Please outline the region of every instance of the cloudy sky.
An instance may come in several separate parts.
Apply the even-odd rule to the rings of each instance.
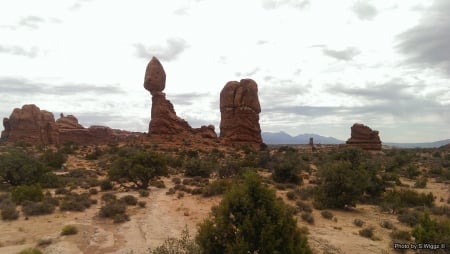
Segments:
[[[0,117],[8,117],[13,109],[31,103],[54,113],[74,114],[83,126],[102,125],[136,131],[147,131],[150,116],[151,96],[143,87],[144,71],[152,55],[158,56],[166,71],[167,79],[165,92],[174,105],[178,115],[185,119],[194,127],[212,123],[219,129],[219,93],[227,81],[251,78],[258,82],[261,107],[260,122],[263,131],[284,131],[290,134],[314,133],[346,140],[350,135],[350,126],[357,121],[380,131],[382,142],[413,142],[432,141],[450,138],[450,0],[407,0],[337,1],[325,0],[173,0],[169,1],[141,0],[120,1],[116,0],[16,0],[0,2]]]

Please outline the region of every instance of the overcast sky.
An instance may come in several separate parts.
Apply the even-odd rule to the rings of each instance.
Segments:
[[[350,126],[357,121],[379,131],[383,142],[413,142],[432,141],[450,138],[450,0],[407,0],[339,1],[325,0],[191,0],[158,1],[154,0],[17,0],[0,2],[0,117],[9,117],[12,110],[25,104],[34,104],[55,114],[74,114],[83,126],[100,125],[136,131],[147,131],[150,118],[151,96],[143,87],[145,68],[152,55],[157,56],[165,68],[167,79],[165,92],[174,105],[177,114],[195,127],[205,124],[214,124],[219,132],[219,93],[227,81],[251,78],[258,82],[261,107],[260,122],[263,131],[284,131],[292,135],[314,133],[346,140],[350,137]]]

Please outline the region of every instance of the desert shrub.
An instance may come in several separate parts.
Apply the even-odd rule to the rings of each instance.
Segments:
[[[403,223],[407,225],[412,226],[416,225],[419,221],[421,214],[420,212],[414,210],[406,209],[401,209],[397,217],[398,220]]]
[[[431,209],[431,213],[435,215],[446,215],[449,219],[450,217],[450,207],[446,205],[442,206],[433,206]]]
[[[418,224],[414,227],[411,234],[414,236],[416,243],[450,243],[450,220],[446,220],[438,221],[431,219],[428,213],[424,213],[421,217]]]
[[[421,177],[417,178],[417,179],[414,185],[415,188],[425,188],[427,184],[427,178],[425,177]]]
[[[40,159],[44,165],[51,168],[52,169],[60,169],[67,159],[67,155],[65,154],[61,151],[56,151],[56,152],[50,149],[48,149],[41,155]]]
[[[40,182],[42,178],[48,171],[44,166],[39,160],[35,158],[27,152],[20,150],[9,150],[5,152],[0,154],[0,178],[7,183],[14,186],[23,185],[32,185]]]
[[[66,142],[62,146],[59,151],[65,154],[72,154],[77,150],[79,149],[79,145],[74,142],[70,141]]]
[[[393,182],[397,185],[401,185],[402,184],[400,180],[400,176],[396,173],[391,172],[387,172],[382,175],[382,180],[385,182]]]
[[[286,194],[286,197],[290,200],[294,200],[296,199],[296,195],[294,191],[290,190],[292,191],[288,191]]]
[[[111,181],[109,179],[105,179],[101,181],[100,182],[100,187],[102,191],[111,190],[113,189],[113,185]]]
[[[88,192],[89,192],[90,195],[94,195],[98,194],[98,190],[95,188],[90,188]]]
[[[374,228],[372,227],[368,227],[364,228],[360,230],[359,231],[359,235],[367,238],[373,238],[374,234]]]
[[[166,193],[166,195],[172,195],[176,193],[176,190],[173,188],[169,188],[169,189]]]
[[[394,213],[400,209],[406,207],[424,206],[431,207],[433,204],[435,198],[431,192],[429,194],[421,193],[416,192],[418,191],[405,189],[401,189],[399,190],[389,190],[385,192],[383,200],[382,207],[386,209],[391,209]]]
[[[89,194],[85,193],[85,194],[70,193],[65,196],[62,200],[60,206],[60,210],[63,211],[84,211],[85,209],[90,207],[93,201],[89,198]]]
[[[405,175],[409,178],[411,179],[415,179],[420,173],[417,167],[418,166],[413,165],[409,165],[406,169]]]
[[[359,227],[362,227],[364,225],[364,221],[360,219],[354,219],[353,222],[353,224]]]
[[[307,186],[305,187],[299,188],[296,192],[298,196],[299,196],[301,200],[305,200],[309,199],[314,196],[315,190],[316,192],[316,187],[311,186]]]
[[[1,208],[1,216],[3,220],[14,220],[18,219],[19,215],[19,213],[16,208],[15,204],[11,203],[7,203],[9,204],[3,204],[0,206]]]
[[[217,180],[212,182],[204,187],[202,195],[206,197],[209,197],[223,194],[225,191],[229,189],[231,185],[231,181],[226,179],[219,179]]]
[[[172,182],[175,184],[180,184],[181,183],[181,179],[178,177],[174,177],[173,179],[172,177]]]
[[[319,209],[330,208],[343,208],[346,206],[354,206],[359,199],[361,199],[368,185],[369,176],[365,170],[359,168],[355,169],[352,169],[352,163],[345,161],[339,161],[332,164],[327,164],[320,169],[319,173],[322,183],[318,186],[314,196],[314,206]]]
[[[298,174],[306,167],[300,157],[296,149],[290,150],[280,153],[276,154],[273,159],[274,163],[272,175],[273,180],[280,183],[286,183],[301,184],[303,180]]]
[[[87,154],[85,157],[87,160],[97,160],[103,153],[103,152],[99,147],[95,147],[93,152],[92,150],[92,152]]]
[[[323,210],[325,211],[321,211],[321,213],[322,217],[330,220],[332,219],[334,215],[333,214],[333,213],[327,210]]]
[[[150,183],[150,185],[155,187],[158,188],[162,189],[166,187],[164,182],[160,180],[152,180]]]
[[[139,207],[144,208],[146,206],[146,202],[144,201],[139,201],[138,204]]]
[[[393,230],[390,235],[393,240],[400,240],[409,241],[411,238],[411,233],[409,231],[401,230]]]
[[[124,202],[116,200],[111,200],[111,201],[107,203],[103,206],[100,208],[99,215],[100,217],[113,218],[117,215],[120,214],[125,214],[126,212],[126,205]]]
[[[51,205],[55,206],[59,206],[59,199],[53,197],[50,192],[47,191],[44,196],[43,200],[41,200],[45,203],[51,204]]]
[[[118,200],[122,201],[128,205],[137,205],[137,198],[132,195],[127,195],[122,197]]]
[[[223,164],[218,167],[217,173],[220,179],[221,178],[228,178],[238,174],[241,173],[242,169],[242,166],[239,160],[235,159],[227,159]]]
[[[64,195],[70,193],[70,190],[67,189],[63,187],[58,187],[60,188],[55,189],[55,194],[62,195]]]
[[[25,215],[30,216],[42,215],[49,214],[53,213],[55,209],[55,206],[51,204],[44,202],[43,202],[24,201],[22,205],[22,211]]]
[[[130,150],[128,151],[124,151],[124,155],[115,159],[108,173],[109,179],[116,181],[123,179],[131,182],[141,189],[147,189],[151,180],[158,176],[168,175],[166,159],[164,155],[154,152],[134,150]]]
[[[395,228],[394,224],[391,221],[385,220],[381,222],[380,225],[382,227],[388,229],[395,229]]]
[[[309,204],[302,201],[297,201],[296,203],[296,207],[301,211],[305,212],[310,213],[312,212],[312,208]]]
[[[150,193],[147,189],[139,189],[138,192],[141,197],[148,197]]]
[[[247,172],[244,176],[244,181],[234,185],[225,193],[223,198],[219,205],[213,208],[210,217],[200,224],[196,240],[205,253],[312,253],[308,245],[306,238],[297,227],[291,210],[286,208],[283,202],[277,199],[274,191],[264,186],[261,181],[255,173]]]
[[[194,176],[199,176],[207,178],[212,172],[216,167],[218,167],[217,163],[211,160],[194,158],[188,158],[190,159],[186,159],[183,166],[185,170],[185,175],[193,177]]]
[[[203,188],[193,188],[191,192],[192,195],[201,195],[203,192]]]
[[[29,248],[25,249],[19,252],[19,254],[42,254],[42,253],[39,249],[35,248]]]
[[[181,234],[180,238],[169,238],[165,240],[163,244],[155,248],[150,250],[150,254],[182,254],[180,253],[187,254],[200,254],[202,253],[200,248],[195,242],[190,235],[186,226]]]
[[[104,202],[108,202],[112,201],[117,200],[117,196],[115,194],[111,193],[106,193],[102,195],[101,200],[106,201]]]
[[[125,213],[118,213],[113,216],[113,222],[116,223],[123,223],[130,220],[129,216]]]
[[[28,185],[24,185],[22,186],[18,186],[13,189],[11,193],[11,196],[12,200],[18,203],[21,203],[25,201],[41,201],[44,197],[44,193],[43,195],[42,188],[38,185],[34,185],[26,186]]]
[[[73,235],[78,233],[78,229],[73,225],[65,225],[62,229],[61,233],[59,234],[63,236],[66,235]]]
[[[303,212],[301,215],[302,220],[303,220],[310,224],[314,224],[314,218],[312,214],[307,212]]]

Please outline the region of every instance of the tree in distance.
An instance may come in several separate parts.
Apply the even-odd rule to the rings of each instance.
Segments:
[[[111,168],[108,172],[109,178],[114,181],[118,181],[123,179],[134,183],[138,188],[143,189],[148,188],[150,181],[156,177],[166,175],[168,175],[167,164],[164,156],[158,153],[151,151],[152,152],[135,150],[130,150],[123,155],[117,158],[113,163]]]

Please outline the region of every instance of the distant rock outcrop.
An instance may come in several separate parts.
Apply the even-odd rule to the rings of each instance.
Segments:
[[[136,138],[139,134],[120,130],[116,130],[103,126],[93,126],[86,128],[79,124],[77,118],[72,115],[65,116],[61,114],[59,119],[55,121],[52,113],[44,110],[40,110],[36,105],[24,105],[21,110],[16,107],[9,118],[3,118],[4,130],[1,135],[1,140],[7,142],[23,142],[31,144],[58,144],[68,142],[74,142],[80,144],[106,144],[115,141],[125,141]]]
[[[31,104],[29,105],[23,105],[21,109],[18,108],[14,109],[9,118],[4,118],[3,120],[4,130],[1,135],[1,140],[11,142],[24,142],[34,144],[49,144],[58,143],[58,133],[53,114],[49,112],[41,109],[35,105]]]
[[[220,132],[220,138],[227,143],[240,143],[261,144],[262,142],[260,125],[259,124],[259,114],[261,111],[258,95],[258,90],[256,82],[251,79],[243,79],[239,82],[235,81],[228,82],[222,90],[220,94],[220,109],[221,113]]]
[[[166,75],[163,67],[157,58],[153,57],[147,66],[144,81],[144,88],[151,93],[152,97],[151,120],[149,126],[149,135],[156,135],[175,134],[188,133],[199,134],[203,137],[208,138],[217,138],[217,135],[214,130],[214,126],[210,125],[199,128],[193,128],[183,119],[177,116],[172,103],[166,99],[166,95],[162,92],[165,88]]]
[[[355,123],[351,128],[351,138],[347,140],[346,144],[349,145],[359,147],[366,150],[381,150],[381,141],[379,136],[379,132],[375,130],[373,130],[367,126],[363,125],[364,124]]]

